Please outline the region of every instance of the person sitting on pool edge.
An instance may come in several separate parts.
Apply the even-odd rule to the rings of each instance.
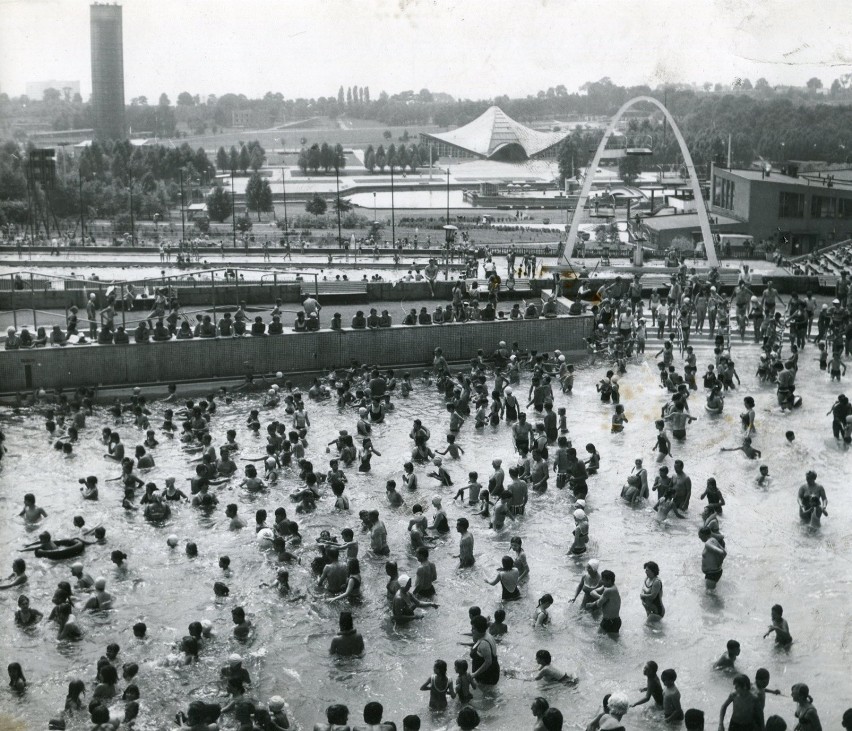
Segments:
[[[362,310],[358,310],[355,315],[352,319],[351,324],[352,329],[366,329],[366,325],[367,321]],[[335,317],[338,315],[335,313]]]

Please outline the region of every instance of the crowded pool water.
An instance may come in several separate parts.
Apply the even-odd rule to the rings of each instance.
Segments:
[[[146,437],[127,415],[119,425],[103,405],[96,407],[70,459],[53,449],[40,412],[0,412],[8,453],[0,465],[0,562],[5,573],[14,558],[25,556],[30,580],[25,589],[0,592],[0,634],[6,662],[20,661],[30,686],[22,698],[0,690],[0,714],[21,720],[23,728],[42,728],[61,710],[69,680],[82,678],[91,699],[97,660],[111,641],[122,646],[117,663],[139,662],[140,728],[173,728],[174,714],[196,699],[226,702],[219,671],[231,653],[240,653],[254,681],[249,694],[264,702],[273,694],[285,697],[291,719],[309,729],[330,703],[346,703],[356,724],[367,701],[380,700],[388,720],[417,712],[428,730],[446,726],[451,715],[430,714],[427,693],[418,692],[439,657],[449,664],[468,655],[468,607],[478,604],[489,617],[501,606],[499,587],[488,586],[513,535],[522,536],[531,571],[520,601],[505,604],[507,631],[497,654],[506,673],[494,690],[474,693],[483,729],[531,728],[530,702],[539,694],[561,710],[570,726],[582,727],[598,712],[602,695],[618,690],[639,701],[645,661],[677,670],[683,706],[704,709],[708,725],[731,690],[731,676],[711,668],[730,638],[743,645],[737,667],[751,677],[762,666],[785,697],[767,696],[766,715],[779,714],[794,726],[791,685],[806,682],[825,726],[836,726],[848,702],[851,628],[847,607],[852,581],[848,453],[836,445],[825,413],[845,386],[831,383],[817,367],[813,345],[804,350],[797,383],[803,407],[782,415],[773,390],[756,379],[757,347],[735,344],[733,354],[742,385],[728,396],[722,416],[706,414],[702,389],[689,400],[694,422],[684,443],[673,440],[674,458],[682,459],[694,485],[689,517],[660,524],[648,505],[632,509],[618,496],[637,456],[655,477],[654,422],[669,394],[659,387],[653,339],[646,354],[629,363],[620,388],[629,423],[622,434],[610,434],[611,405],[602,404],[594,388],[608,364],[578,361],[573,395],[556,394],[555,407],[567,407],[570,436],[581,455],[589,441],[602,453],[600,473],[589,480],[590,545],[585,557],[570,556],[573,499],[551,476],[546,494],[531,494],[527,514],[498,533],[452,497],[473,469],[485,484],[495,457],[507,468],[517,460],[507,424],[476,430],[470,418],[457,437],[465,455],[445,463],[456,485],[440,489],[426,474],[432,466],[417,466],[420,487],[414,495],[399,487],[407,506],[394,510],[385,501],[385,480],[400,478],[412,446],[407,433],[416,417],[431,429],[431,449],[444,448],[449,416],[435,387],[417,383],[409,398],[394,394],[395,411],[372,429],[376,455],[369,474],[347,469],[350,512],[336,512],[330,490],[309,515],[296,515],[289,494],[302,485],[294,471],[260,494],[239,489],[244,459],[264,454],[264,439],[247,433],[246,418],[251,408],[261,408],[261,436],[273,418],[292,423],[282,409],[262,410],[263,395],[237,395],[230,405],[220,400],[211,424],[214,446],[224,443],[227,429],[238,431],[238,475],[215,489],[220,505],[210,515],[181,503],[160,527],[122,508],[117,465],[103,458],[102,427],[118,429],[129,455]],[[441,495],[452,526],[461,515],[470,518],[477,562],[473,569],[457,569],[458,534],[439,538],[430,556],[437,566],[437,609],[407,626],[392,622],[385,594],[385,558],[371,555],[369,536],[360,532],[359,510],[378,508],[387,528],[391,557],[411,576],[418,565],[408,548],[407,527],[415,501],[427,508],[433,495]],[[21,592],[47,616],[57,582],[70,579],[71,560],[52,561],[17,552],[46,528],[56,538],[75,536],[74,515],[107,529],[106,546],[89,546],[80,558],[88,575],[105,577],[116,602],[109,612],[76,611],[84,636],[78,643],[57,642],[55,624],[44,619],[32,629],[20,629],[12,618]],[[327,652],[343,602],[328,603],[310,570],[314,540],[324,528],[335,534],[352,527],[360,546],[364,601],[350,607],[367,646],[363,659],[336,660]],[[283,601],[271,587],[279,563],[254,536],[254,512],[265,507],[270,517],[279,505],[298,521],[304,538],[300,563],[288,565],[293,595],[307,593],[304,600]],[[589,557],[615,572],[622,597],[622,631],[617,638],[598,632],[598,620],[569,602]],[[727,502],[720,522],[729,552],[716,592],[707,594],[701,569],[700,495],[713,475]],[[343,427],[354,433],[357,413],[330,402],[309,402],[308,460],[323,474],[329,467],[326,446]],[[152,401],[150,422],[161,444],[151,451],[157,466],[139,477],[161,487],[172,476],[187,495],[194,464],[159,430],[167,404]],[[808,469],[815,469],[828,494],[828,514],[817,531],[800,524],[795,495]],[[175,667],[163,665],[194,620],[211,620],[217,637],[205,643],[197,666]],[[667,614],[661,622],[648,622],[639,597],[648,560],[660,564]],[[740,411],[746,394],[756,398],[758,461],[718,450],[741,444]],[[532,681],[538,649],[549,649],[555,664],[579,675],[575,688]],[[763,639],[773,603],[781,603],[795,643],[786,651]],[[629,728],[663,729],[662,713],[644,706],[630,710],[623,722]],[[243,605],[256,628],[248,644],[233,639],[231,608]],[[550,627],[533,629],[531,620],[538,598],[547,591],[555,597]],[[18,515],[28,491],[49,514],[41,524],[27,527]],[[82,500],[77,478],[98,475],[101,495],[96,502]],[[248,527],[230,532],[224,506],[235,501]],[[713,359],[712,346],[696,337],[699,375]],[[770,466],[769,486],[756,485],[759,464]],[[148,625],[147,639],[136,641],[131,628],[140,620]],[[129,555],[122,569],[109,561],[114,548]],[[526,374],[514,391],[523,402],[530,382]],[[214,597],[215,581],[229,585],[230,597]],[[88,728],[86,714],[78,713],[68,728]],[[230,574],[224,574],[217,561],[225,553],[231,558]],[[187,558],[185,542],[196,541],[200,554]],[[112,717],[123,717],[123,703],[112,701]],[[176,549],[166,545],[170,533],[180,537]]]

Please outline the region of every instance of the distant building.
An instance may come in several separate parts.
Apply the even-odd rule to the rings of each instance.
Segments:
[[[668,249],[679,240],[691,242],[692,246],[703,239],[697,212],[682,214],[658,215],[641,219],[640,230],[647,247],[661,251]],[[745,229],[745,224],[731,217],[710,215],[711,230],[714,234],[739,233]]]
[[[774,242],[785,255],[806,254],[825,245],[852,238],[852,181],[811,174],[800,176],[796,165],[792,164],[783,167],[781,171],[727,169],[714,167],[711,182],[710,211],[732,217],[745,223],[746,232],[752,235],[756,241],[767,240]]]
[[[249,109],[236,109],[232,111],[232,127],[248,127],[252,118],[252,111]]]
[[[98,141],[113,139],[125,139],[127,135],[124,88],[122,7],[117,5],[93,4],[90,9],[92,84],[92,109],[94,121],[94,138]]]
[[[91,140],[94,132],[94,129],[70,129],[68,130],[51,130],[30,132],[27,137],[28,141],[33,143],[37,147],[48,147],[52,146],[77,145]]]
[[[73,101],[74,96],[80,93],[80,80],[46,80],[42,81],[27,82],[26,87],[26,95],[32,100],[42,100],[46,90],[53,88],[60,92],[69,101]]]
[[[466,125],[445,133],[420,133],[421,142],[432,146],[436,157],[445,156],[461,158],[474,158],[513,162],[534,159],[555,157],[558,144],[570,134],[570,130],[555,132],[543,132],[529,128],[512,119],[496,106],[492,106],[479,117]]]

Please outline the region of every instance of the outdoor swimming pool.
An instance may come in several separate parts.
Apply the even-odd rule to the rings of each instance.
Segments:
[[[377,456],[368,476],[348,469],[351,513],[335,513],[327,495],[312,515],[295,517],[289,495],[300,483],[291,473],[266,493],[251,495],[229,484],[218,487],[219,508],[207,517],[188,505],[178,506],[166,526],[155,527],[121,508],[121,490],[104,479],[120,474],[117,466],[104,460],[99,430],[106,425],[119,429],[129,454],[145,432],[115,421],[101,406],[90,419],[73,458],[67,461],[52,449],[40,415],[0,413],[8,451],[0,473],[0,563],[5,573],[20,547],[46,528],[57,538],[73,534],[72,516],[107,526],[107,546],[90,546],[82,559],[88,574],[106,576],[116,609],[101,616],[79,611],[84,640],[72,645],[57,643],[55,625],[44,621],[28,632],[13,625],[18,590],[0,593],[0,632],[7,662],[20,661],[30,684],[22,700],[0,691],[0,712],[23,719],[25,728],[41,728],[60,711],[69,679],[82,678],[91,697],[96,661],[110,641],[122,645],[118,661],[140,663],[141,728],[168,728],[175,712],[194,699],[225,700],[218,673],[230,652],[241,652],[254,681],[251,693],[263,700],[276,693],[287,698],[291,718],[310,728],[331,702],[346,702],[356,723],[367,700],[380,700],[390,720],[418,712],[427,728],[445,727],[448,716],[429,716],[427,694],[418,692],[436,660],[466,657],[467,607],[478,603],[489,616],[499,605],[499,588],[487,586],[513,534],[522,535],[532,571],[521,601],[506,606],[509,631],[498,650],[502,668],[533,670],[536,649],[548,648],[558,666],[580,673],[578,687],[542,687],[535,682],[503,677],[495,690],[475,697],[484,729],[518,729],[532,726],[529,703],[540,694],[562,710],[569,724],[582,728],[598,709],[602,694],[619,689],[638,701],[645,660],[676,669],[684,706],[704,709],[709,726],[731,689],[731,678],[710,668],[731,637],[743,644],[738,666],[752,677],[761,665],[772,672],[771,686],[788,695],[792,683],[808,682],[825,727],[836,727],[848,700],[851,628],[846,607],[852,582],[848,454],[836,447],[825,412],[842,389],[817,370],[812,345],[803,354],[798,389],[805,405],[794,413],[781,416],[773,392],[755,379],[756,348],[736,346],[733,353],[743,385],[731,395],[721,418],[704,413],[702,391],[690,400],[695,417],[685,444],[674,443],[674,457],[683,459],[694,486],[689,518],[660,526],[649,509],[630,509],[618,495],[637,456],[654,476],[653,423],[665,399],[652,358],[629,365],[621,390],[629,422],[622,435],[609,434],[612,406],[601,404],[593,387],[608,366],[579,363],[573,396],[557,395],[556,406],[567,406],[574,447],[594,442],[603,456],[601,472],[589,480],[590,550],[581,561],[567,555],[572,530],[570,493],[557,490],[552,476],[547,494],[532,495],[526,517],[497,535],[479,518],[471,519],[477,563],[474,569],[456,570],[457,534],[439,541],[431,556],[438,568],[438,609],[408,626],[395,626],[387,614],[384,559],[370,556],[368,537],[358,532],[358,510],[378,507],[388,530],[391,555],[412,576],[417,562],[409,553],[406,531],[411,505],[442,494],[451,524],[470,509],[449,502],[456,488],[436,490],[420,466],[418,494],[402,493],[408,507],[393,512],[384,504],[384,481],[399,478],[411,446],[407,434],[414,417],[432,429],[431,448],[443,446],[448,416],[434,388],[418,387],[410,398],[395,397],[396,411],[373,431]],[[360,543],[364,602],[352,609],[368,648],[363,660],[334,661],[327,653],[341,607],[328,604],[311,589],[311,542],[324,527],[335,531],[352,526]],[[275,558],[259,549],[252,530],[254,510],[265,507],[270,516],[278,505],[298,520],[304,540],[301,565],[289,566],[293,591],[308,591],[307,601],[287,603],[261,584],[275,578]],[[618,640],[598,633],[597,621],[569,603],[586,559],[593,557],[615,572],[622,596],[623,627]],[[728,503],[721,521],[729,554],[716,594],[707,595],[700,570],[701,542],[696,537],[704,482],[714,475]],[[459,487],[472,469],[486,482],[493,457],[502,457],[506,469],[515,458],[507,425],[477,431],[469,421],[459,435],[463,458],[445,463]],[[342,427],[353,433],[357,415],[328,402],[307,404],[311,421],[308,454],[318,472],[327,470],[326,445]],[[223,444],[227,428],[237,428],[242,458],[262,455],[264,441],[250,437],[244,428],[248,410],[260,404],[261,396],[240,396],[230,406],[221,403],[212,424],[213,444]],[[141,479],[162,485],[172,475],[186,492],[192,468],[177,447],[160,436],[164,404],[153,404],[151,422],[162,444],[152,452],[158,465]],[[158,666],[193,620],[211,619],[219,636],[204,646],[198,665],[179,669]],[[795,492],[812,467],[829,494],[829,515],[815,535],[799,524]],[[57,581],[69,579],[70,561],[52,563],[26,554],[30,579],[24,593],[47,615]],[[645,560],[660,563],[667,614],[661,624],[647,624],[639,598]],[[759,461],[748,461],[741,453],[719,454],[719,447],[739,445],[741,399],[748,394],[756,397]],[[782,603],[795,643],[786,653],[762,638],[773,603]],[[42,525],[28,530],[18,516],[25,493],[32,491],[50,515]],[[257,630],[247,646],[232,639],[230,609],[243,604]],[[547,591],[555,597],[550,628],[534,631],[530,622],[537,599]],[[664,729],[661,714],[643,706],[627,713],[627,728]],[[90,474],[100,477],[100,501],[81,501],[77,478]],[[794,726],[792,700],[768,695],[766,715],[778,713]],[[228,532],[224,507],[233,500],[250,526],[240,532]],[[770,465],[772,484],[763,490],[754,485],[759,462]],[[116,547],[128,553],[127,570],[115,570],[108,555]],[[713,356],[707,341],[696,346],[700,374]],[[140,619],[148,624],[148,640],[136,642],[130,628]],[[230,585],[230,598],[215,599],[212,586],[219,579]],[[223,553],[231,556],[231,575],[225,579],[216,562]],[[190,561],[183,551],[187,540],[197,541],[200,556]],[[177,550],[165,545],[170,532],[181,537]],[[263,426],[284,412],[260,412]],[[794,446],[784,443],[788,428],[798,434]],[[529,385],[526,379],[514,391],[523,398]],[[69,728],[89,728],[78,716]]]

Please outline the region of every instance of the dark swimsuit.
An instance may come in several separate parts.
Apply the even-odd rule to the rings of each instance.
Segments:
[[[492,651],[492,664],[488,669],[476,677],[476,682],[480,685],[496,685],[499,680],[500,674],[500,668],[496,653],[496,644],[490,644]],[[476,673],[479,668],[483,665],[484,661],[482,657],[477,651],[479,644],[483,642],[490,642],[484,638],[476,643],[471,649],[470,655],[472,659],[472,673]]]

